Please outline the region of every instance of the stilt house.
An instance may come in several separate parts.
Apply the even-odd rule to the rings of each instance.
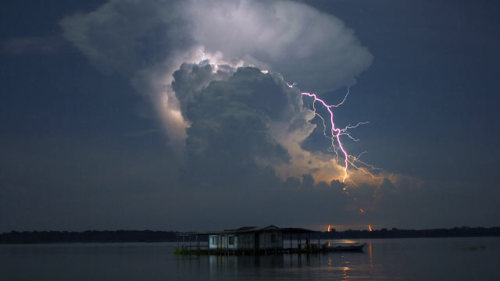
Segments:
[[[278,250],[283,249],[283,230],[273,225],[261,228],[252,226],[246,227],[241,227],[241,228],[209,233],[209,249],[212,250],[258,251],[273,250]]]

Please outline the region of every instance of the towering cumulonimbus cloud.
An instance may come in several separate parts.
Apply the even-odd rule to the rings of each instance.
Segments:
[[[70,41],[104,72],[119,72],[132,78],[138,91],[150,97],[167,129],[170,140],[181,144],[186,136],[184,131],[190,123],[180,114],[175,94],[167,89],[172,81],[172,73],[183,63],[198,63],[206,54],[214,54],[208,58],[222,60],[228,63],[241,63],[268,69],[282,74],[288,81],[297,82],[300,88],[311,91],[332,89],[354,83],[356,77],[371,64],[372,56],[367,49],[360,44],[353,31],[332,15],[322,13],[307,5],[291,1],[212,0],[204,1],[196,0],[178,1],[156,0],[145,1],[135,0],[111,0],[94,11],[87,13],[80,13],[64,18],[61,22],[64,37]]]
[[[281,73],[289,81],[297,82],[300,88],[310,91],[330,90],[334,88],[354,83],[356,76],[366,69],[372,62],[372,56],[366,48],[362,46],[355,36],[353,31],[345,26],[343,22],[331,15],[325,14],[305,4],[289,1],[253,1],[247,0],[233,1],[229,0],[213,1],[205,1],[198,0],[189,2],[186,13],[192,21],[190,32],[195,40],[209,51],[214,52],[221,52],[227,58],[238,60],[242,59],[258,66],[267,64],[271,70]]]
[[[172,145],[185,148],[192,165],[220,158],[221,154],[210,152],[220,146],[214,136],[218,136],[223,140],[230,135],[238,146],[231,155],[240,155],[242,162],[272,168],[281,178],[300,177],[305,174],[313,175],[316,180],[329,182],[340,177],[342,169],[329,155],[305,150],[300,145],[314,131],[315,125],[310,122],[314,115],[312,111],[304,108],[299,90],[287,87],[286,81],[297,83],[299,88],[309,91],[326,91],[353,84],[357,76],[372,63],[372,55],[360,43],[351,30],[335,17],[321,12],[305,4],[287,0],[265,1],[239,0],[194,0],[178,1],[156,0],[111,0],[94,11],[68,16],[61,21],[64,37],[70,41],[104,72],[117,72],[129,77],[137,91],[148,97],[162,122]]]

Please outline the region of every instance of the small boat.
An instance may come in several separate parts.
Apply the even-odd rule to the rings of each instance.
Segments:
[[[327,244],[329,243],[325,243],[323,244],[322,245],[322,251],[327,252],[334,252],[349,251],[358,252],[363,251],[363,249],[366,244],[367,243],[355,243],[331,245]]]

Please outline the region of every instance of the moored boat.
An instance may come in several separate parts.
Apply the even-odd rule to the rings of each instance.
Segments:
[[[363,251],[363,249],[366,244],[367,243],[359,243],[339,244],[333,244],[325,243],[323,244],[322,245],[322,251],[325,252],[331,252],[350,251]]]

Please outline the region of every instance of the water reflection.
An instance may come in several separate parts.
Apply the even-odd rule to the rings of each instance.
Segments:
[[[229,278],[231,276],[239,279],[248,280],[243,276],[257,276],[262,277],[262,275],[281,276],[278,280],[288,280],[292,279],[309,280],[321,280],[326,277],[331,280],[351,280],[353,270],[360,270],[359,265],[366,256],[364,253],[329,253],[325,254],[292,254],[261,256],[234,256],[230,255],[222,256],[206,256],[198,258],[207,262],[209,275],[214,280]]]
[[[346,266],[347,267],[343,267],[343,281],[345,281],[349,280],[349,272],[350,268]]]
[[[251,255],[247,256],[226,255],[198,256],[177,256],[178,268],[178,272],[192,271],[195,272],[205,272],[206,276],[211,280],[255,280],[259,279],[280,280],[340,280],[344,281],[351,280],[360,280],[371,275],[374,267],[373,260],[373,246],[368,242],[364,252],[334,252],[317,254],[290,254],[255,256]],[[332,241],[324,240],[331,245],[348,243],[352,243],[355,241],[347,240],[336,240]]]
[[[210,281],[291,280],[366,281],[370,280],[399,281],[477,280],[479,275],[481,280],[500,280],[498,265],[500,258],[500,237],[489,238],[381,239],[369,241],[357,241],[367,243],[364,253],[332,253],[307,255],[245,256],[177,256],[172,253],[176,245],[167,243],[107,244],[35,245],[0,245],[0,281],[62,280],[125,281],[145,280],[150,281],[182,280],[187,281]]]
[[[282,255],[254,256],[239,256],[227,255],[217,256],[215,255],[207,256],[210,270],[214,271],[217,270],[226,270],[230,268],[247,268],[252,267],[275,268],[295,268],[315,266],[320,266],[323,255],[315,254],[308,255],[306,254],[298,255],[300,254],[286,254]],[[328,257],[329,265],[332,262],[331,257]]]
[[[368,246],[369,259],[370,269],[373,269],[374,265],[373,267],[373,250],[372,241],[369,241]]]

